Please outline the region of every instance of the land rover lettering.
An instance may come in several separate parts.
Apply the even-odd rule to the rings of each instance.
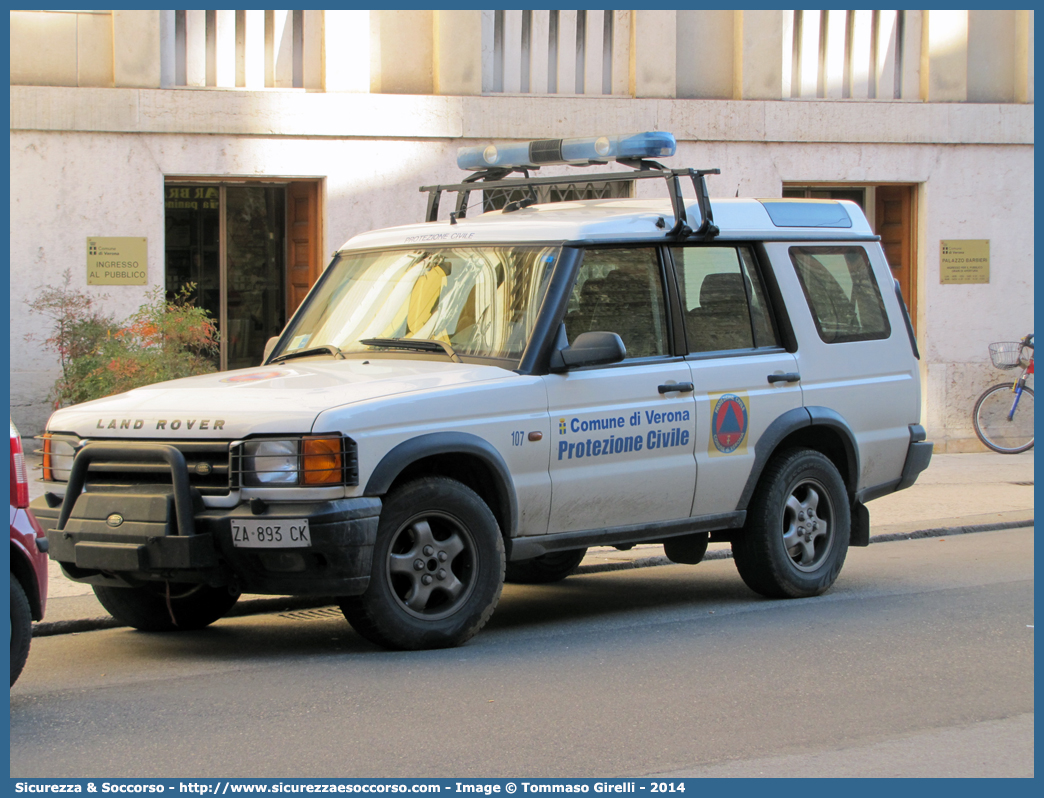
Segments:
[[[180,419],[174,419],[169,421],[165,420],[157,420],[155,428],[158,430],[164,430],[168,428],[175,431],[181,428],[184,422],[186,429],[190,429],[198,423],[200,430],[209,429],[213,431],[219,431],[223,429],[225,424],[225,420],[215,420],[212,422],[208,419],[198,421],[195,419],[190,419],[183,421]]]

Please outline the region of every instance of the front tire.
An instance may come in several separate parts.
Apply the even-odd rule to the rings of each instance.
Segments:
[[[792,449],[773,459],[766,468],[750,505],[744,530],[732,543],[733,556],[738,570],[745,583],[754,591],[771,598],[793,598],[814,596],[824,592],[834,583],[843,565],[849,544],[851,519],[847,491],[837,469],[829,459],[817,451],[806,449]]]
[[[533,558],[506,563],[505,582],[523,584],[545,584],[561,581],[574,572],[586,554],[587,548],[552,552]]]
[[[1014,399],[1014,383],[1002,383],[988,388],[977,401],[973,413],[974,430],[982,443],[994,451],[1004,454],[1016,454],[1034,448],[1034,395],[1032,389],[1024,386],[1014,416],[1008,421]]]
[[[32,620],[30,606],[24,590],[20,582],[12,571],[10,582],[10,608],[11,630],[10,643],[11,649],[10,684],[13,686],[22,671],[28,656],[32,634]]]
[[[363,595],[343,598],[340,604],[345,618],[360,635],[382,647],[411,650],[449,647],[463,644],[485,625],[500,599],[505,569],[505,549],[499,527],[490,509],[475,492],[461,483],[444,477],[427,477],[403,485],[386,497],[380,518],[369,585]]]
[[[94,586],[93,590],[99,602],[118,621],[141,631],[160,632],[199,630],[204,628],[227,614],[239,599],[238,594],[232,595],[226,587],[216,588],[203,584],[189,584],[169,583],[169,607],[168,602],[168,583],[160,582],[137,587],[125,588]]]

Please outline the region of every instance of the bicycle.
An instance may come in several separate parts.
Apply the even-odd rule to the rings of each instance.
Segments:
[[[1002,342],[989,345],[991,359],[995,367],[1002,369],[1013,369],[1022,366],[1023,371],[1017,380],[991,386],[978,398],[973,413],[973,423],[976,434],[983,444],[994,451],[1004,454],[1016,454],[1033,448],[1034,442],[1033,390],[1026,386],[1026,380],[1034,374],[1033,337],[1032,332],[1019,342]],[[1028,349],[1028,361],[1024,360]]]

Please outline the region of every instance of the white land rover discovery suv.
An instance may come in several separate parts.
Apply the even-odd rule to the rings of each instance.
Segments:
[[[674,154],[675,139],[667,132],[461,149],[458,164],[476,173],[457,186],[428,186],[427,222],[357,235],[343,246],[258,367],[178,380],[59,410],[43,435],[45,496],[32,506],[51,539],[50,555],[71,579],[91,584],[102,604],[120,621],[147,630],[199,629],[225,615],[243,592],[337,597],[349,623],[369,640],[395,649],[459,645],[483,627],[498,604],[503,581],[549,582],[568,576],[591,546],[660,542],[673,562],[698,563],[710,540],[730,542],[740,576],[755,592],[772,597],[812,597],[833,585],[850,547],[869,543],[868,500],[911,486],[932,455],[921,425],[917,348],[905,307],[878,241],[858,207],[845,201],[708,199],[702,170],[668,168],[651,159]],[[567,201],[579,183],[609,195],[615,183],[648,179],[665,184],[665,200],[609,199]],[[532,177],[540,164],[590,164],[612,160],[635,170],[564,177]],[[469,196],[480,191],[490,211],[468,216]],[[439,199],[457,195],[451,218],[439,221]],[[692,182],[696,200],[682,198],[682,182]]]

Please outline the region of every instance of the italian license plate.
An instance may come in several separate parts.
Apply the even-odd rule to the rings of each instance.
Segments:
[[[309,523],[307,519],[296,520],[292,519],[267,520],[261,519],[255,520],[231,519],[231,527],[234,546],[246,548],[286,548],[311,546]]]

